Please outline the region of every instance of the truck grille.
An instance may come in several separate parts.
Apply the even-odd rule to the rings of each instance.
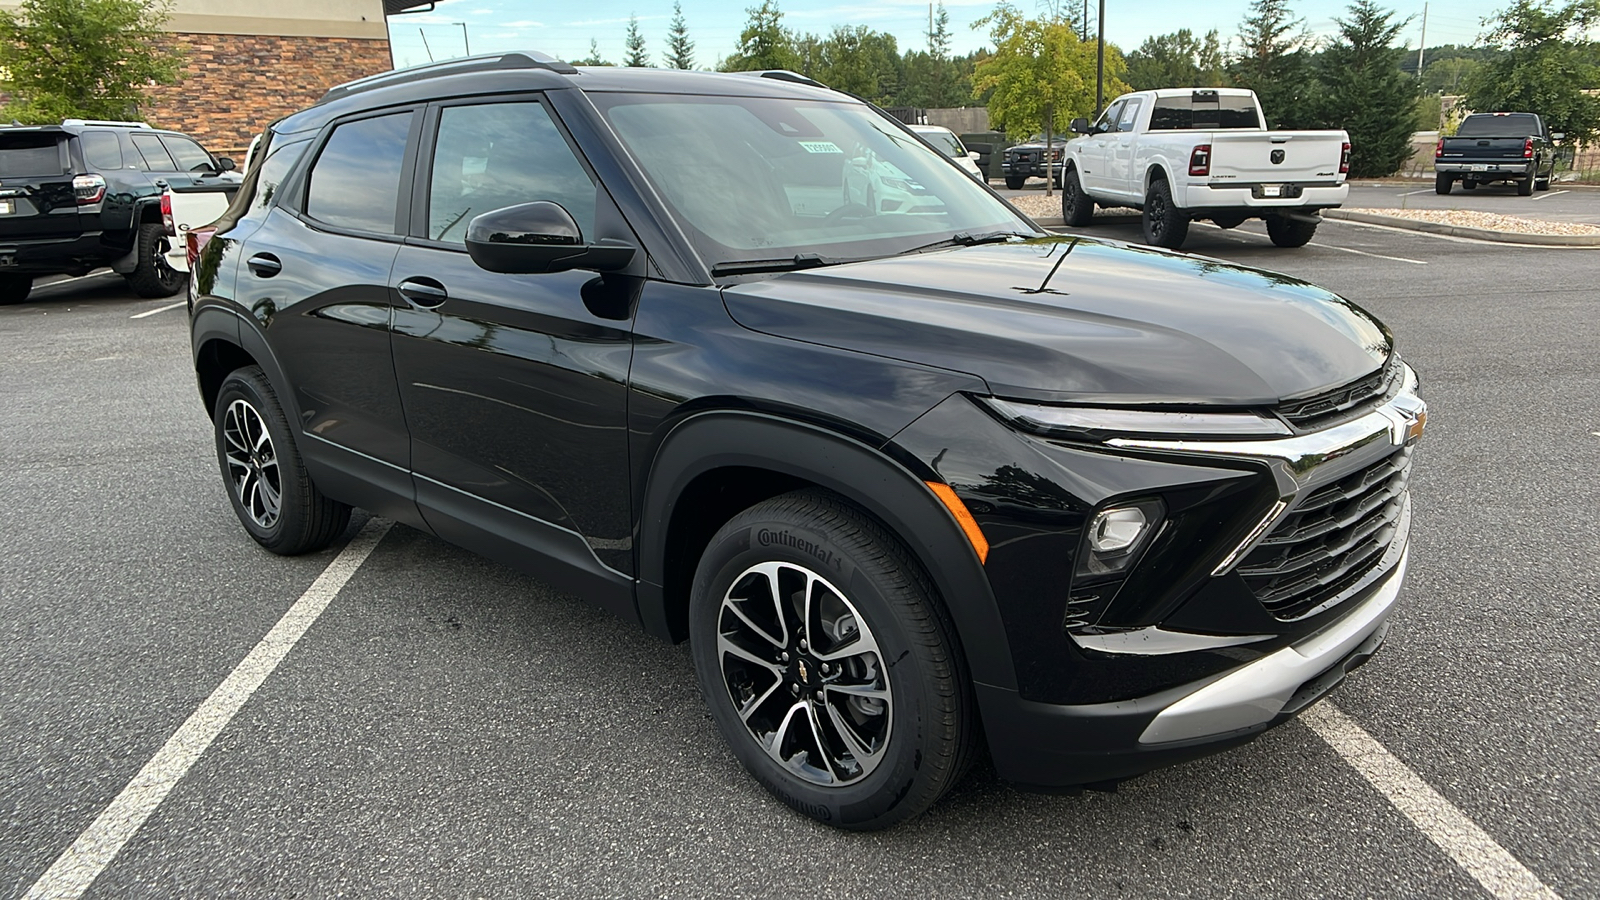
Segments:
[[[1292,425],[1303,430],[1314,430],[1353,415],[1386,396],[1402,370],[1402,366],[1397,355],[1391,354],[1389,363],[1372,374],[1347,384],[1313,396],[1285,402],[1279,406],[1279,414]]]
[[[1338,481],[1313,490],[1294,506],[1244,559],[1237,570],[1264,608],[1279,620],[1290,621],[1310,615],[1353,586],[1379,564],[1396,535],[1405,504],[1412,449],[1407,447]]]

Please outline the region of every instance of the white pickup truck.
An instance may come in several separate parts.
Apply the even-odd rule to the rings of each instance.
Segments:
[[[164,185],[160,205],[166,234],[172,239],[166,255],[168,264],[178,271],[188,272],[187,234],[190,230],[210,224],[222,216],[231,204],[238,191],[260,141],[259,135],[250,142],[243,169],[224,172],[216,176],[196,179],[193,185]]]
[[[1179,88],[1129,93],[1114,100],[1092,127],[1084,117],[1072,120],[1071,129],[1082,136],[1067,142],[1061,195],[1063,219],[1072,227],[1089,225],[1095,205],[1141,209],[1145,243],[1173,249],[1183,245],[1191,220],[1204,219],[1229,229],[1251,218],[1264,218],[1271,242],[1280,247],[1299,247],[1311,240],[1321,219],[1317,211],[1340,206],[1348,195],[1349,137],[1345,131],[1268,131],[1255,94],[1250,90],[1222,88]]]

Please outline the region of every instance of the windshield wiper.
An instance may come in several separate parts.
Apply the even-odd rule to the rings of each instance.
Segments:
[[[845,263],[854,260],[824,257],[818,254],[808,253],[786,258],[726,261],[714,264],[711,268],[711,275],[716,276],[784,272]]]
[[[1033,239],[1040,235],[1009,231],[996,231],[973,234],[965,231],[954,234],[949,238],[903,251],[899,255],[923,252],[954,246],[973,246],[983,244],[1007,242],[1012,238]]]

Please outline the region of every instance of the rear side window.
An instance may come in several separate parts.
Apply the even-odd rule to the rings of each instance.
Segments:
[[[136,134],[131,136],[131,140],[142,158],[145,168],[150,171],[163,172],[174,172],[178,171],[175,163],[165,149],[157,136],[153,134]]]
[[[261,164],[255,179],[254,193],[250,207],[251,211],[265,209],[276,195],[280,186],[289,174],[305,147],[305,141],[275,147],[272,152]]]
[[[51,175],[60,175],[66,171],[61,148],[65,135],[53,132],[32,132],[0,135],[0,178]]]
[[[1258,130],[1261,126],[1254,100],[1248,96],[1220,96],[1206,92],[1198,92],[1192,96],[1156,97],[1148,130]]]
[[[1531,114],[1516,114],[1494,115],[1471,115],[1461,123],[1456,136],[1465,137],[1526,137],[1541,133],[1537,118]]]
[[[1136,120],[1142,105],[1142,100],[1138,98],[1131,98],[1126,103],[1120,115],[1117,128],[1118,132],[1130,132],[1134,130]]]
[[[178,171],[194,173],[211,173],[216,171],[211,157],[205,150],[192,140],[172,135],[164,135],[160,139],[176,163]]]
[[[80,140],[86,163],[91,169],[120,169],[124,166],[121,144],[116,134],[102,131],[90,131],[82,134]]]
[[[349,122],[336,126],[310,172],[304,212],[318,221],[338,227],[383,234],[394,234],[404,156],[412,115],[410,111]]]

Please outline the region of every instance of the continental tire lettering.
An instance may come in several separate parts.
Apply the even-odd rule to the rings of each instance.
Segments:
[[[784,803],[797,811],[823,821],[832,821],[834,817],[831,807],[824,804],[812,803],[801,800],[788,792],[780,785],[763,777],[758,779],[771,791],[779,797]]]
[[[778,545],[791,548],[815,557],[836,570],[842,570],[840,557],[812,540],[797,536],[786,530],[774,530],[761,527],[756,534],[756,541],[763,547]]]

